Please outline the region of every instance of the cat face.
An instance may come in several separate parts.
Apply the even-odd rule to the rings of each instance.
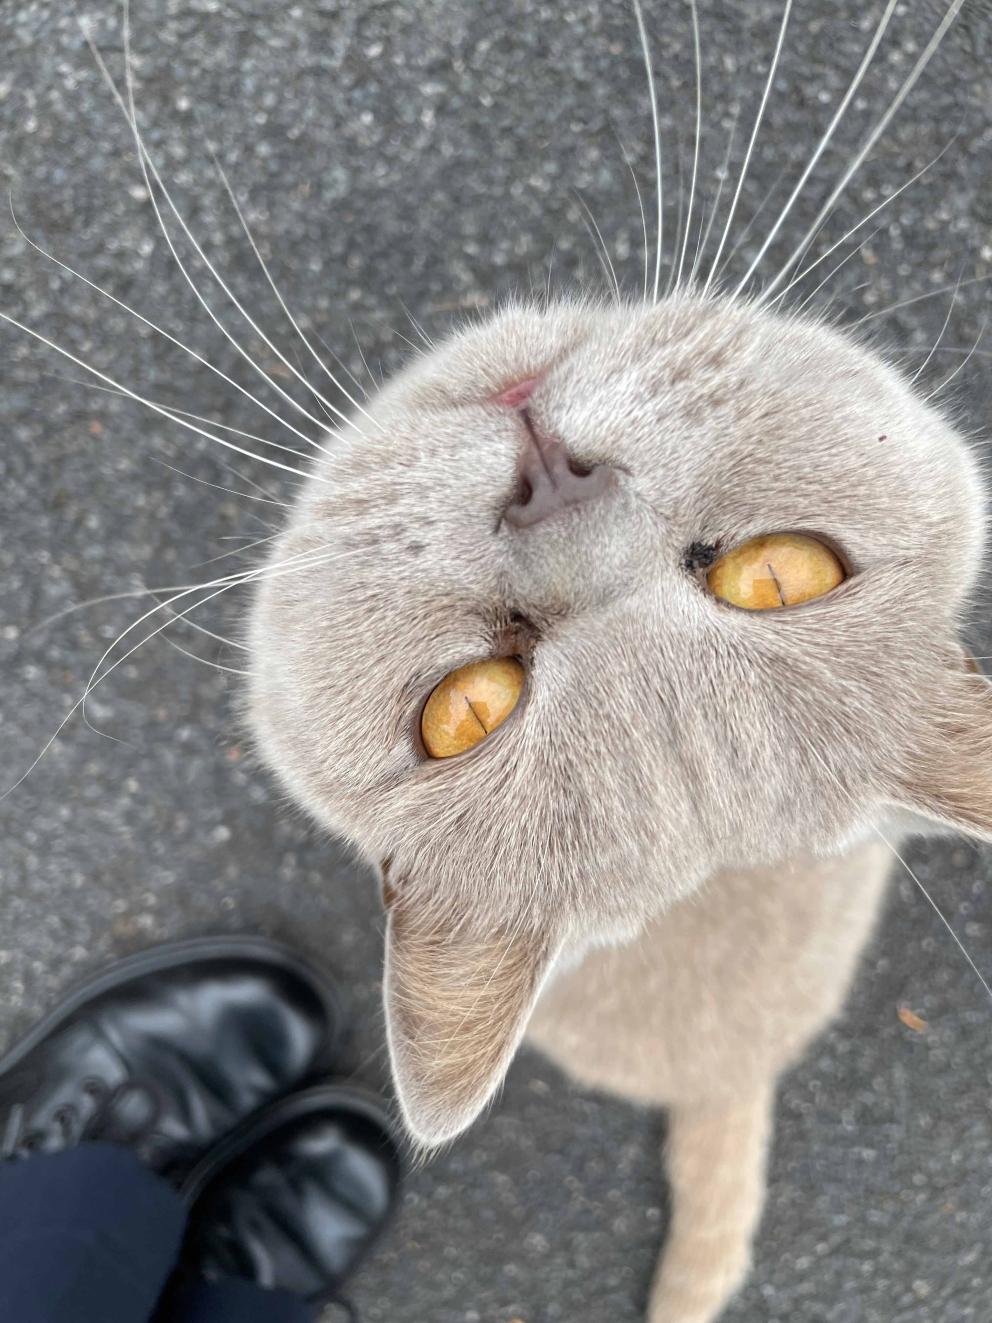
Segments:
[[[973,460],[953,429],[876,356],[822,325],[719,300],[682,297],[652,307],[513,309],[457,336],[407,369],[357,416],[355,429],[329,442],[272,558],[294,571],[262,582],[252,617],[251,712],[261,748],[298,798],[384,871],[388,922],[386,1000],[394,1069],[406,1119],[418,1139],[437,1143],[468,1125],[498,1085],[552,965],[594,942],[622,940],[722,867],[767,864],[801,852],[833,852],[900,808],[984,832],[990,820],[980,769],[990,725],[984,684],[967,670],[956,636],[981,555],[983,498]],[[794,606],[748,611],[718,598],[706,581],[709,564],[763,534],[797,532],[833,549],[847,577],[829,592]],[[508,719],[462,755],[431,759],[419,734],[424,701],[444,676],[467,663],[504,655],[523,662],[524,687]],[[591,496],[528,523],[506,517],[528,494],[520,469],[534,437],[563,447],[575,472],[605,475]]]

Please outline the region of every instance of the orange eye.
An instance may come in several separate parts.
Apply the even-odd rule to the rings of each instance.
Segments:
[[[717,597],[736,606],[751,610],[764,610],[794,605],[823,596],[845,580],[847,575],[837,555],[820,541],[804,534],[768,534],[746,542],[720,559],[708,572],[707,581],[710,591]]]
[[[497,657],[470,663],[448,674],[435,688],[428,699],[421,718],[421,730],[424,746],[431,757],[437,759],[451,757],[464,752],[478,744],[507,718],[516,706],[523,689],[524,667],[512,657]]]

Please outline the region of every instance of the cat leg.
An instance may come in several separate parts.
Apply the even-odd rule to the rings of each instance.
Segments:
[[[654,1281],[648,1313],[648,1323],[713,1323],[745,1277],[750,1265],[752,1240],[764,1206],[766,1162],[773,1121],[774,1090],[771,1084],[726,1105],[674,1106],[669,1116],[666,1158],[672,1201],[672,1213],[668,1241]]]

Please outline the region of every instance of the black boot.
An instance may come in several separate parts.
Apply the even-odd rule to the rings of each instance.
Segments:
[[[255,1111],[334,1065],[344,1021],[335,991],[296,954],[261,939],[217,937],[158,947],[117,963],[73,993],[0,1060],[0,1158],[16,1158],[34,1151],[56,1152],[89,1138],[127,1144],[152,1169],[178,1182],[211,1146]]]
[[[180,1191],[192,1203],[189,1234],[182,1264],[188,1273],[209,1279],[239,1278],[267,1288],[291,1292],[314,1305],[340,1299],[340,1287],[384,1225],[395,1198],[402,1165],[387,1112],[377,1098],[348,1083],[332,1083],[276,1102],[220,1143],[189,1176]]]

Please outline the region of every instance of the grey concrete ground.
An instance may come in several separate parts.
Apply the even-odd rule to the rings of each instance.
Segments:
[[[552,278],[570,287],[600,280],[572,189],[581,189],[631,286],[638,281],[640,218],[615,131],[650,187],[649,115],[630,6],[619,0],[307,0],[136,0],[139,99],[155,156],[232,285],[282,337],[282,327],[209,165],[207,142],[216,144],[292,303],[360,376],[359,341],[375,374],[403,360],[410,310],[433,334],[465,311]],[[380,920],[370,881],[295,815],[245,755],[234,706],[237,678],[195,663],[159,637],[126,660],[94,695],[87,711],[97,734],[74,719],[23,785],[0,805],[0,1037],[23,1028],[68,980],[118,954],[179,933],[256,930],[289,938],[328,960],[348,986],[358,1025],[353,1056],[370,1080],[384,1081],[378,996]],[[992,1294],[992,1010],[975,977],[909,881],[899,880],[845,1016],[784,1084],[768,1206],[752,1280],[728,1315],[728,1323],[949,1323],[990,1318]],[[2,781],[14,780],[46,743],[109,642],[143,610],[139,599],[92,607],[32,632],[50,614],[106,593],[210,577],[244,561],[202,563],[265,535],[275,508],[217,490],[285,491],[276,471],[229,456],[130,403],[71,384],[81,373],[16,333],[1,331],[0,602]],[[657,1157],[663,1122],[619,1102],[578,1092],[533,1054],[522,1054],[497,1110],[441,1158],[410,1176],[398,1223],[355,1287],[364,1318],[395,1323],[631,1323],[638,1319],[667,1212]],[[251,383],[184,287],[154,226],[125,129],[61,0],[0,2],[0,173],[30,234]],[[973,3],[829,225],[830,242],[955,139],[928,176],[873,222],[885,227],[828,286],[851,316],[992,271],[992,94],[986,5]],[[151,397],[254,431],[267,419],[180,353],[30,251],[0,218],[0,305]],[[785,168],[790,172],[733,261],[739,272],[857,64],[878,4],[798,0],[767,122],[740,205],[746,222]],[[736,108],[742,115],[732,160],[739,163],[780,14],[777,3],[701,0],[705,120],[702,186],[709,201]],[[949,840],[914,846],[908,857],[991,979],[990,851]],[[912,62],[941,4],[904,4],[880,59],[788,230],[793,238]],[[688,6],[650,1],[669,153],[690,144],[693,102]],[[935,384],[961,364],[990,310],[989,286],[964,283],[926,377]],[[936,339],[950,304],[946,293],[875,320],[878,342],[916,355]],[[945,392],[967,428],[982,439],[992,402],[987,357],[974,356]],[[83,3],[113,69],[121,64],[115,3]],[[240,653],[180,630],[176,644],[235,667]],[[222,633],[235,628],[240,605],[230,593],[204,621]],[[987,602],[977,610],[972,640],[980,654],[992,652]],[[929,1021],[921,1035],[897,1020],[903,1004]]]

